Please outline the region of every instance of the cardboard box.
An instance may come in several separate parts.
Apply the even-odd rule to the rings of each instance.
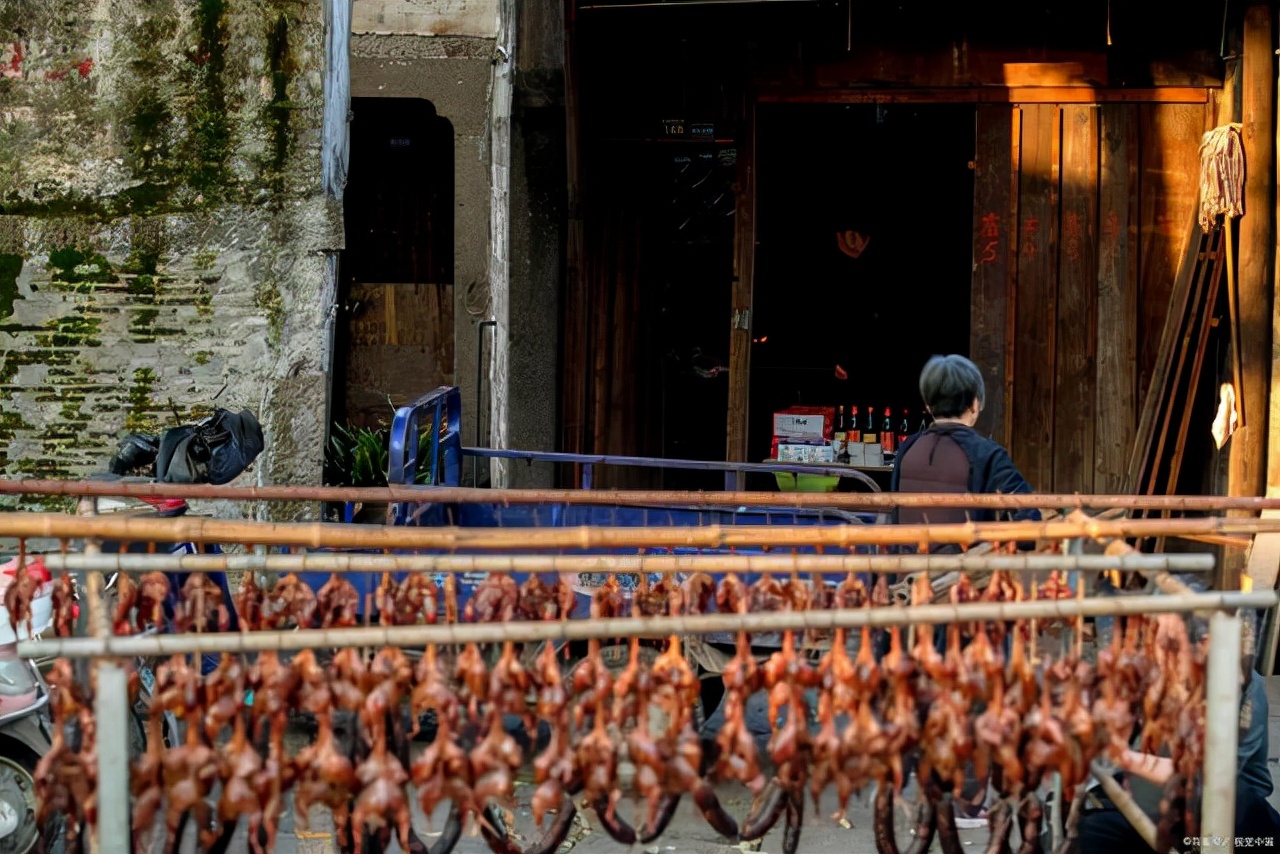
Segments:
[[[873,466],[884,466],[883,447],[876,441],[861,443],[863,460],[862,465],[870,467]]]
[[[773,413],[773,434],[775,438],[792,440],[830,442],[834,427],[835,411],[833,407],[805,407],[797,406]]]
[[[830,444],[815,444],[784,442],[778,442],[774,458],[779,462],[818,463],[827,463],[834,462],[834,453]]]
[[[847,447],[849,455],[849,465],[854,466],[865,466],[864,443],[855,441],[849,442]]]

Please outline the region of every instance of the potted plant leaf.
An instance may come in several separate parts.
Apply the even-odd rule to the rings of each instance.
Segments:
[[[386,487],[389,462],[389,429],[384,426],[373,428],[361,425],[334,423],[325,455],[325,484],[335,486],[364,487]],[[386,503],[350,503],[326,512],[326,518],[336,517],[343,521],[371,524],[386,524],[388,507]],[[431,431],[427,428],[420,432],[418,460],[425,460],[430,450]],[[429,480],[430,471],[420,470],[415,478],[415,483],[422,484]]]

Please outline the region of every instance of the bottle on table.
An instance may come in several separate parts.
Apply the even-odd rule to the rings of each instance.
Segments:
[[[869,406],[867,409],[865,426],[862,438],[863,442],[874,444],[879,442],[879,435],[875,425],[875,419],[874,408]]]
[[[849,427],[846,419],[844,405],[838,407],[833,433],[832,447],[837,461],[847,461],[848,457],[847,443]]]
[[[910,434],[909,419],[909,409],[904,409],[902,413],[902,419],[898,429],[897,442],[898,447],[905,443]]]
[[[882,449],[885,453],[894,453],[896,446],[896,436],[892,422],[892,408],[886,407],[884,411],[884,415],[880,437],[880,442]]]

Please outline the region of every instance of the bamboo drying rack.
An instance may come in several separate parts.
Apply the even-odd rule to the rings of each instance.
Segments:
[[[582,504],[724,508],[759,507],[885,511],[903,507],[1009,510],[1054,508],[1063,509],[1115,509],[1181,512],[1261,511],[1280,508],[1280,498],[1188,495],[1160,496],[1147,495],[891,493],[786,493],[731,491],[715,492],[659,490],[490,489],[431,486],[396,486],[369,488],[300,486],[217,486],[205,484],[171,484],[123,480],[64,481],[0,479],[0,494],[117,497],[162,497],[196,500],[387,503]]]
[[[209,518],[73,517],[52,513],[0,513],[0,537],[38,537],[68,540],[97,538],[121,541],[220,543],[297,546],[306,548],[407,549],[485,549],[519,551],[610,548],[689,548],[913,546],[924,544],[953,544],[967,546],[982,542],[1024,542],[1042,540],[1175,537],[1185,534],[1237,534],[1280,533],[1280,519],[1238,518],[1141,519],[900,525],[754,526],[712,525],[685,528],[669,527],[478,528],[346,525],[325,523],[270,523],[233,521]]]
[[[367,572],[427,570],[439,572],[485,571],[804,572],[865,572],[1092,569],[1152,572],[1164,594],[995,603],[945,604],[761,614],[721,614],[605,620],[354,628],[334,630],[113,637],[99,595],[88,597],[92,636],[22,642],[18,651],[24,657],[56,656],[97,659],[95,702],[99,731],[99,788],[104,808],[108,791],[123,820],[101,813],[96,837],[101,851],[122,851],[128,848],[126,740],[128,700],[121,659],[175,654],[350,647],[540,641],[920,625],[956,622],[1198,612],[1210,614],[1202,834],[1230,839],[1233,835],[1241,610],[1272,608],[1279,601],[1275,591],[1193,593],[1168,573],[1211,569],[1212,557],[1201,555],[1144,555],[1125,552],[1123,537],[1210,536],[1280,531],[1280,521],[1239,518],[1100,520],[1079,516],[1053,522],[899,526],[640,528],[511,529],[483,532],[428,528],[254,523],[207,519],[81,518],[44,514],[0,514],[0,536],[62,538],[65,553],[44,556],[49,568],[85,571],[90,592],[102,590],[101,571],[189,571],[227,568]],[[0,481],[0,491],[73,495],[165,495],[252,500],[370,500],[672,504],[684,506],[803,506],[881,508],[912,506],[1129,508],[1195,511],[1256,510],[1280,505],[1280,500],[1109,496],[924,496],[631,493],[431,489],[343,490],[279,487],[247,490],[121,483],[59,484],[49,490],[44,482]],[[1083,539],[1111,542],[1105,555],[619,555],[599,556],[539,554],[495,555],[100,555],[95,544],[98,537],[121,541],[242,543],[310,548],[531,550],[594,548],[900,546]],[[1151,844],[1154,830],[1123,792],[1109,793]],[[65,554],[66,540],[83,540],[84,555]],[[95,501],[86,497],[81,506],[92,515]]]
[[[881,511],[910,507],[1009,510],[1032,509],[1115,509],[1172,512],[1260,511],[1280,508],[1280,498],[1183,495],[1179,496],[1050,494],[782,493],[733,491],[705,492],[650,490],[491,489],[429,486],[396,486],[368,488],[301,486],[226,486],[153,483],[127,479],[117,480],[73,481],[0,479],[0,494],[66,496],[181,498],[191,500],[394,503],[584,504],[627,506],[668,506],[730,509],[756,507]]]
[[[1081,616],[1124,616],[1140,614],[1271,608],[1278,603],[1276,592],[1184,593],[1157,597],[1143,595],[996,603],[915,605],[909,608],[881,607],[762,613],[721,613],[686,616],[400,626],[375,626],[322,630],[269,631],[106,637],[78,637],[25,641],[18,645],[19,656],[27,658],[129,658],[201,653],[238,653],[319,648],[524,643],[638,637],[649,638],[743,632],[762,633],[981,622],[1007,622],[1017,620],[1063,620]]]
[[[55,553],[41,556],[51,571],[89,571],[143,573],[154,571],[258,571],[286,573],[312,571],[337,573],[394,572],[470,573],[477,572],[540,573],[738,573],[813,574],[949,572],[977,573],[993,571],[1042,573],[1051,571],[1204,572],[1215,568],[1212,554],[1062,555],[1058,554],[996,555],[652,555],[364,555],[337,553],[281,554],[176,554],[172,555],[110,554],[96,556]]]

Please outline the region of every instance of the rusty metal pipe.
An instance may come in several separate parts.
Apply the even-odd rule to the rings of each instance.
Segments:
[[[19,643],[18,654],[24,658],[154,657],[201,652],[243,652],[313,648],[394,646],[411,647],[440,644],[530,643],[632,637],[662,637],[719,633],[825,630],[964,622],[1063,619],[1085,616],[1176,613],[1200,610],[1273,607],[1280,599],[1276,592],[1233,592],[1154,597],[1148,595],[997,603],[937,604],[895,607],[662,617],[348,628],[344,629],[159,635],[102,638],[78,637]]]
[[[313,553],[280,555],[132,554],[89,555],[51,554],[42,558],[50,571],[98,571],[140,573],[155,571],[378,572],[423,572],[446,573],[481,572],[545,573],[624,572],[667,573],[872,573],[1015,571],[1044,572],[1052,571],[1203,572],[1215,568],[1212,554],[1164,555],[1133,554],[1124,556],[1039,554],[1019,555],[490,555],[384,555]]]
[[[786,548],[874,545],[916,546],[925,543],[971,544],[989,542],[1172,536],[1185,533],[1255,534],[1280,532],[1280,519],[1218,518],[969,523],[946,525],[710,526],[672,527],[478,528],[346,525],[322,523],[263,523],[192,517],[169,519],[130,516],[87,519],[49,513],[0,513],[0,536],[75,539],[93,537],[115,541],[222,543],[302,546],[310,548],[419,549],[469,550],[484,549],[526,551],[570,549],[685,547],[696,548],[732,548],[768,546]]]
[[[1222,512],[1280,509],[1280,498],[1209,496],[1164,496],[1049,494],[855,493],[701,492],[663,490],[589,490],[533,489],[504,490],[457,487],[417,487],[399,486],[372,488],[297,486],[266,486],[258,487],[169,484],[127,481],[0,480],[0,494],[55,495],[122,497],[158,497],[244,501],[309,501],[375,503],[412,502],[523,504],[558,503],[634,506],[667,505],[694,507],[794,507],[820,509],[884,511],[899,507],[962,508],[1006,510],[1058,508],[1125,509],[1159,511]]]

